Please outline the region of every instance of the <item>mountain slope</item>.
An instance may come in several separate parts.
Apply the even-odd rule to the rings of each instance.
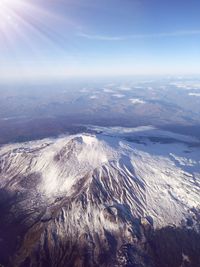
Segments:
[[[1,147],[0,154],[0,184],[1,190],[0,209],[2,216],[0,223],[0,248],[2,252],[0,256],[0,262],[6,266],[131,266],[155,266],[154,254],[149,238],[153,230],[169,226],[181,227],[185,224],[187,229],[192,227],[198,233],[198,206],[200,202],[200,154],[197,140],[192,140],[170,135],[166,132],[164,137],[158,132],[152,142],[152,133],[143,135],[137,133],[137,137],[133,132],[117,134],[114,130],[108,133],[93,134],[82,134],[54,139],[48,139],[21,144],[12,144]],[[185,261],[184,257],[180,260]]]

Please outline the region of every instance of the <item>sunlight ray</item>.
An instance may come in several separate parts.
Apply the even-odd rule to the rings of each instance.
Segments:
[[[15,39],[20,39],[22,36],[25,37],[25,41],[30,44],[31,41],[28,40],[29,36],[36,36],[40,41],[47,42],[54,42],[54,37],[56,34],[57,39],[67,38],[67,30],[74,25],[74,22],[67,18],[52,12],[46,11],[43,7],[33,3],[34,2],[28,2],[24,0],[2,0],[0,3],[0,36],[7,42],[1,42],[5,44],[4,45],[8,42],[12,44]],[[58,29],[60,25],[64,24],[66,28],[66,33],[60,36]],[[48,25],[49,20],[58,26],[58,27],[52,27]]]

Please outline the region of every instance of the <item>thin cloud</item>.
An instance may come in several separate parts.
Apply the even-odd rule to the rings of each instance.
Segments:
[[[119,41],[127,39],[127,35],[126,37],[118,36],[120,37],[116,36],[111,37],[113,36],[96,35],[92,35],[83,33],[81,33],[76,34],[80,37],[82,37],[88,39],[95,40],[110,41]]]
[[[114,36],[98,35],[94,35],[83,33],[79,33],[77,34],[80,38],[81,37],[91,40],[110,41],[121,41],[135,39],[144,39],[158,37],[176,37],[187,36],[196,35],[200,35],[200,30],[187,30],[185,31],[166,32],[161,33],[149,34],[139,34],[123,36]]]

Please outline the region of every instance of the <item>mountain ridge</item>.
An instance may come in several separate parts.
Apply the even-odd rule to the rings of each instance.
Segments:
[[[1,196],[0,207],[3,218],[1,225],[0,236],[8,248],[10,244],[9,235],[6,239],[5,233],[11,232],[13,236],[13,246],[8,252],[11,256],[1,255],[0,259],[5,266],[74,266],[155,266],[152,249],[148,240],[152,232],[167,227],[186,227],[183,229],[194,231],[198,234],[198,206],[200,202],[199,195],[199,171],[198,149],[183,143],[163,143],[145,140],[146,144],[130,142],[120,136],[115,136],[114,131],[112,136],[101,133],[95,135],[86,133],[63,137],[56,139],[48,139],[20,144],[13,144],[1,147],[0,152]],[[128,136],[133,136],[132,131]]]

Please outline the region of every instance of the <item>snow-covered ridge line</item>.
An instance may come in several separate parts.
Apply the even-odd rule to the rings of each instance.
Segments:
[[[86,265],[82,264],[77,266],[113,266],[113,259],[117,262],[117,266],[125,266],[130,259],[126,249],[126,244],[131,244],[133,257],[140,255],[141,247],[143,247],[148,229],[158,230],[169,225],[182,226],[183,222],[191,228],[198,229],[198,212],[200,200],[200,153],[199,148],[183,142],[167,143],[154,142],[147,138],[142,143],[131,141],[124,137],[131,137],[135,132],[126,129],[123,135],[123,129],[117,134],[109,129],[113,134],[99,133],[95,135],[85,133],[51,139],[42,140],[4,146],[0,148],[0,209],[3,223],[0,238],[6,239],[7,244],[11,244],[10,232],[14,236],[17,246],[13,251],[12,262],[11,266],[20,267],[28,258],[33,266],[41,266],[42,258],[52,263],[47,266],[60,266],[65,267],[72,258],[72,267],[78,261],[85,262],[85,251],[87,251],[88,260]],[[112,248],[109,252],[110,265],[99,264],[102,250],[107,252],[108,248]],[[16,225],[22,226],[23,234],[17,229]],[[143,132],[152,131],[145,128]],[[113,253],[113,242],[116,246]],[[7,218],[13,218],[8,223]],[[144,263],[145,267],[152,266]]]
[[[121,137],[155,137],[160,138],[158,137],[165,138],[170,138],[178,140],[185,142],[192,142],[199,143],[200,145],[200,141],[198,138],[181,134],[170,132],[171,131],[162,130],[151,125],[147,126],[131,127],[107,127],[95,126],[87,125],[88,129],[91,130],[102,133],[103,134],[110,135],[116,137],[116,136]]]
[[[11,184],[9,190],[13,191],[17,190],[21,190],[19,185],[21,177],[28,177],[34,173],[39,175],[40,181],[37,185],[36,191],[42,196],[48,199],[52,202],[56,197],[73,197],[80,194],[84,188],[87,192],[91,196],[93,193],[90,188],[96,178],[100,187],[96,184],[98,190],[103,194],[109,195],[107,204],[112,205],[117,202],[121,205],[128,204],[132,212],[136,216],[142,216],[147,215],[153,218],[155,225],[160,226],[174,223],[178,225],[191,207],[197,207],[200,202],[199,192],[200,190],[200,154],[198,148],[193,147],[189,147],[185,144],[166,144],[154,143],[150,141],[141,144],[127,141],[121,138],[123,134],[148,133],[155,130],[151,127],[143,127],[135,130],[133,129],[116,128],[108,129],[106,133],[108,134],[112,133],[112,137],[104,133],[96,135],[86,134],[80,134],[54,139],[49,139],[24,143],[5,146],[0,149],[0,165],[1,175],[0,186],[3,187],[7,184]],[[19,181],[13,184],[12,179],[18,175]],[[115,132],[119,133],[117,137],[113,136]],[[126,192],[126,198],[124,195],[124,189]],[[164,132],[159,132],[161,136]],[[81,187],[77,186],[82,183]],[[106,200],[102,200],[102,204]]]

